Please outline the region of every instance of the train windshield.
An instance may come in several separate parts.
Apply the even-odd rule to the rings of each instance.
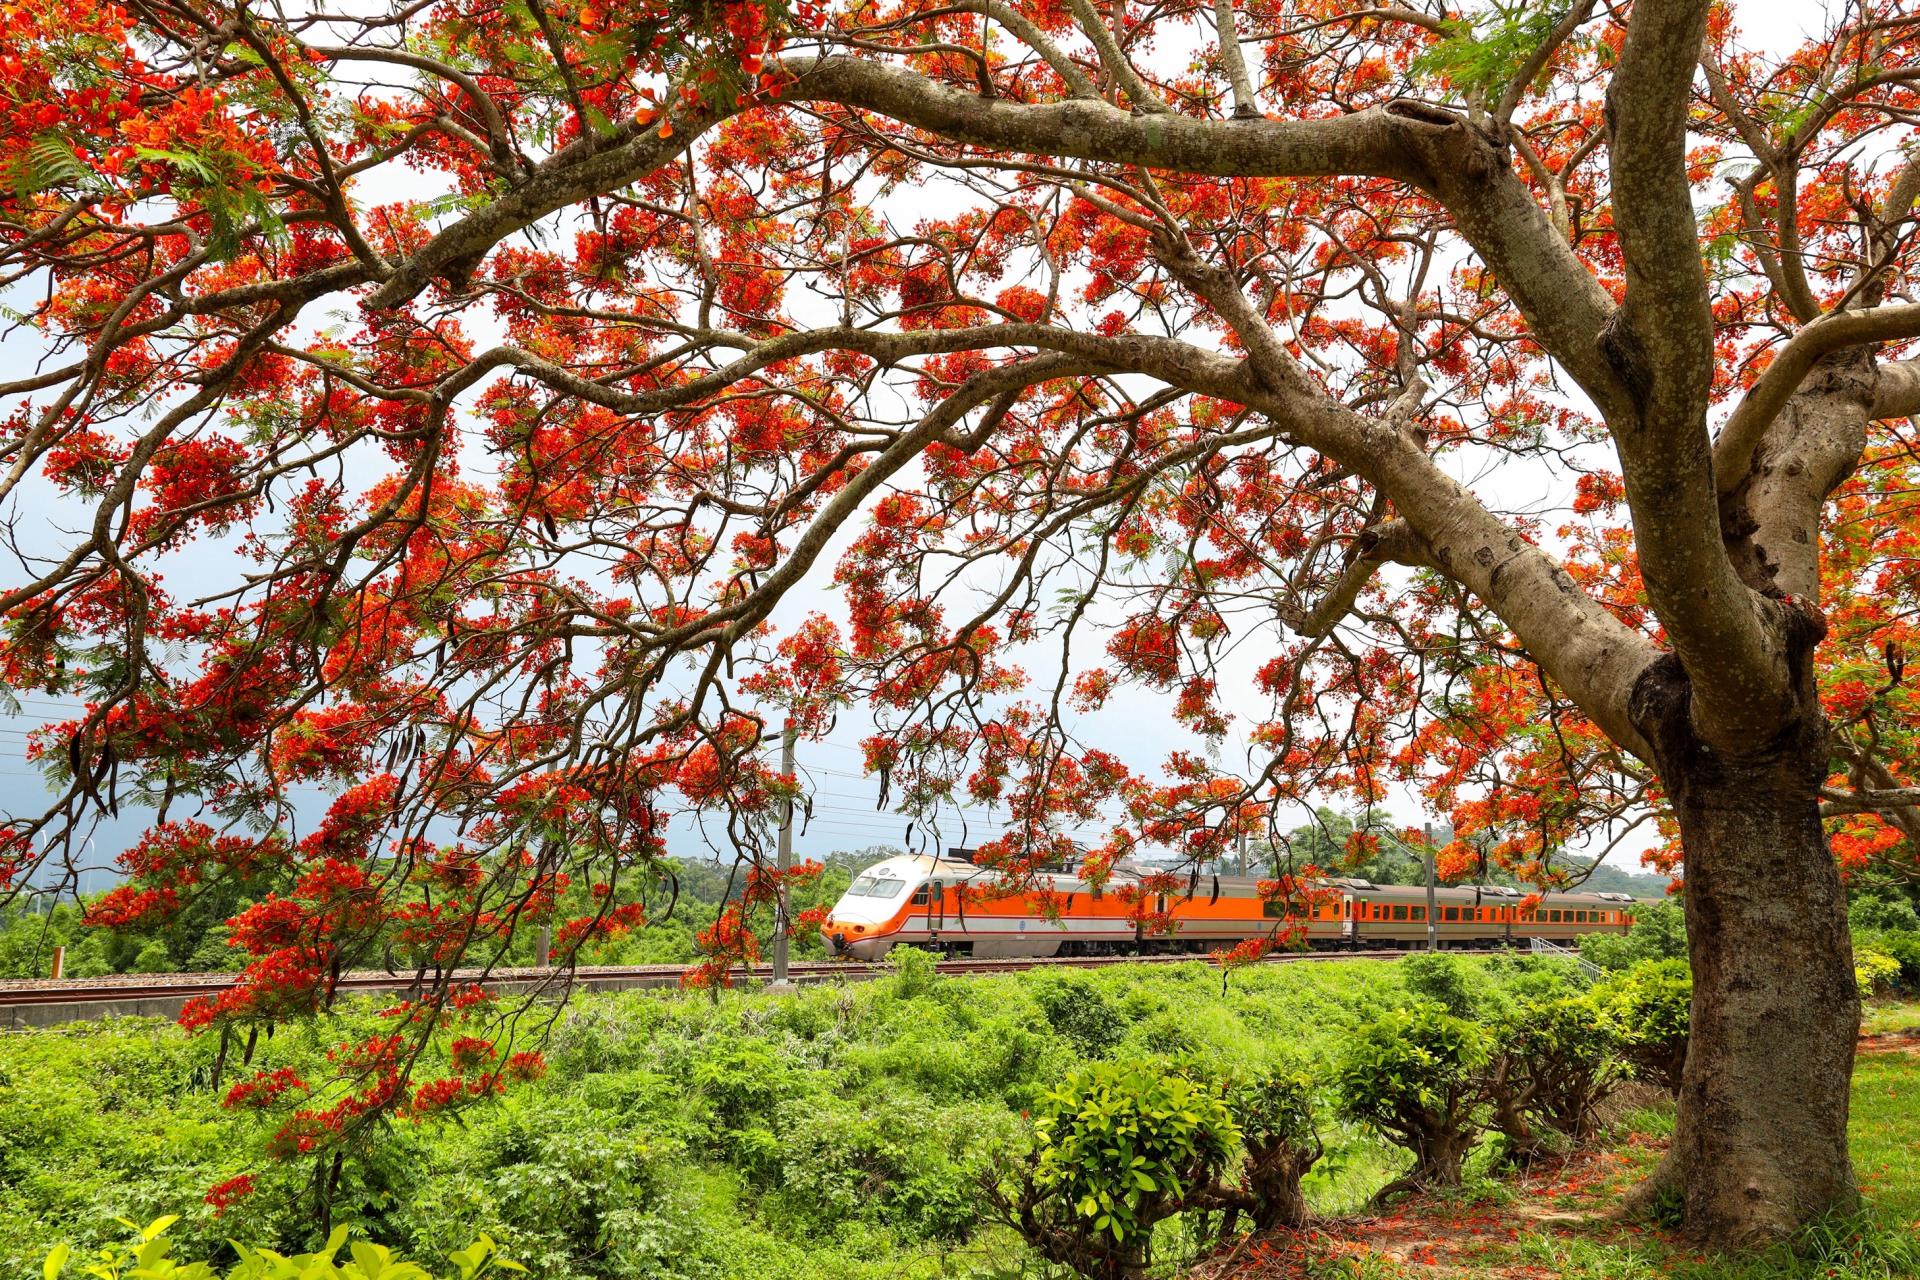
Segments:
[[[888,899],[898,896],[905,887],[906,882],[902,879],[883,877],[866,874],[854,880],[847,892],[849,897],[866,897]]]

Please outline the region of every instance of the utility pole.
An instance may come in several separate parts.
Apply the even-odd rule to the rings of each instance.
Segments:
[[[1237,841],[1237,856],[1238,872],[1242,877],[1248,874],[1247,862],[1247,834],[1243,827],[1238,834]]]
[[[1423,834],[1425,845],[1428,951],[1438,951],[1436,860],[1433,844],[1433,830],[1430,824],[1423,823]]]
[[[552,912],[558,901],[549,908],[547,917],[542,923],[537,934],[536,943],[535,967],[542,969],[552,968]],[[546,880],[552,852],[552,844],[543,844],[535,874],[543,884]]]
[[[785,800],[779,836],[776,866],[775,934],[773,942],[772,973],[774,984],[786,984],[788,975],[788,952],[789,891],[786,874],[791,866],[794,807],[793,797],[789,795]],[[791,778],[795,772],[796,730],[790,718],[783,731],[782,774]]]

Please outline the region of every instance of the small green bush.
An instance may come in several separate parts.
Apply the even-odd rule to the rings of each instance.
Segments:
[[[1325,1151],[1315,1121],[1313,1102],[1315,1079],[1307,1071],[1293,1067],[1264,1071],[1236,1082],[1229,1093],[1229,1107],[1245,1141],[1246,1155],[1240,1179],[1244,1207],[1257,1229],[1300,1228],[1311,1217],[1301,1182]]]
[[[1544,1144],[1534,1125],[1539,1124],[1573,1144],[1591,1138],[1597,1125],[1597,1108],[1626,1075],[1616,1031],[1591,995],[1577,994],[1524,1002],[1499,1020],[1493,1027],[1496,1045],[1489,1069],[1488,1094],[1493,1106],[1494,1125],[1504,1136],[1510,1162],[1529,1160]]]
[[[1400,961],[1401,974],[1407,988],[1418,997],[1439,1006],[1454,1017],[1472,1019],[1485,1013],[1493,1000],[1492,988],[1483,971],[1460,957],[1439,952],[1409,954]]]
[[[1343,1113],[1412,1153],[1416,1162],[1406,1177],[1380,1194],[1412,1186],[1459,1185],[1463,1163],[1478,1139],[1475,1111],[1484,1098],[1485,1069],[1490,1060],[1490,1036],[1482,1027],[1452,1015],[1434,1004],[1395,1012],[1360,1029],[1351,1039],[1334,1077]]]
[[[910,946],[895,946],[888,951],[887,960],[892,972],[892,990],[898,998],[908,1000],[920,998],[932,992],[938,980],[938,957],[930,951]]]
[[[1853,891],[1850,896],[1848,915],[1850,929],[1857,934],[1869,934],[1885,932],[1920,932],[1920,913],[1902,891],[1889,889],[1867,888]]]
[[[718,1125],[727,1131],[746,1128],[753,1120],[769,1118],[776,1104],[800,1088],[789,1061],[765,1040],[730,1036],[707,1043],[692,1064],[692,1081],[699,1093],[709,1101]]]
[[[1902,966],[1900,961],[1885,951],[1871,947],[1861,947],[1854,952],[1856,984],[1862,997],[1884,994],[1891,990],[1901,976]]]
[[[1069,1042],[1082,1057],[1104,1058],[1123,1038],[1128,1028],[1128,1019],[1102,988],[1087,975],[1079,973],[1049,974],[1034,981],[1031,988],[1033,996],[1054,1032]]]
[[[1920,993],[1920,930],[1883,933],[1872,941],[1873,946],[1891,956],[1900,964],[1899,985],[1910,993]]]
[[[1581,957],[1605,970],[1620,972],[1647,961],[1685,958],[1688,953],[1684,907],[1678,900],[1670,899],[1639,903],[1632,908],[1636,923],[1625,933],[1593,933],[1580,938]]]
[[[912,1093],[856,1101],[818,1095],[795,1098],[780,1107],[773,1150],[778,1172],[767,1183],[769,1219],[806,1235],[829,1235],[841,1221],[859,1220],[891,1227],[906,1238],[950,1244],[965,1243],[980,1222],[979,1188],[996,1159],[1014,1144],[1018,1128],[1012,1115],[986,1104],[937,1112],[922,1105]]]
[[[1692,988],[1690,970],[1683,959],[1643,962],[1594,989],[1603,1019],[1616,1039],[1636,1078],[1678,1093],[1687,1053]]]
[[[1190,1068],[1152,1061],[1130,1064],[1099,1064],[1072,1072],[1060,1086],[1046,1093],[1033,1119],[1037,1147],[1017,1189],[996,1188],[995,1206],[1043,1256],[1095,1280],[1116,1280],[1139,1275],[1149,1263],[1154,1224],[1181,1211],[1190,1195],[1212,1188],[1238,1136],[1225,1085]]]

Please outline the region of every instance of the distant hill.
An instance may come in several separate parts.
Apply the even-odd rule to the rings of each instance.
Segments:
[[[1599,866],[1580,887],[1595,892],[1624,892],[1639,898],[1664,898],[1670,881],[1667,877],[1652,873],[1627,871],[1619,863],[1619,854],[1614,859]],[[1577,870],[1591,866],[1593,860],[1565,854],[1562,861]]]

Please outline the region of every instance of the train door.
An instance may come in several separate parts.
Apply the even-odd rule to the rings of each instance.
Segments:
[[[938,879],[932,879],[928,885],[929,899],[927,919],[931,945],[937,949],[940,945],[940,935],[944,925],[945,907],[944,884]]]

